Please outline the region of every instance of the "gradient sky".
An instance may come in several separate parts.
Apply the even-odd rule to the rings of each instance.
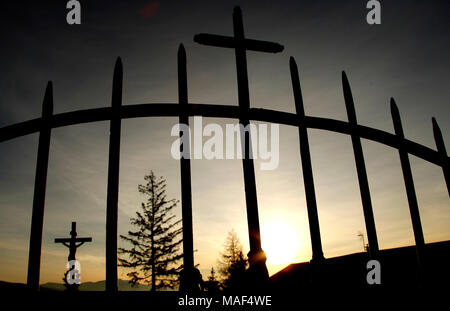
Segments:
[[[289,56],[294,56],[299,67],[306,114],[347,120],[341,84],[341,71],[345,70],[351,83],[359,123],[391,132],[393,128],[388,103],[391,96],[397,100],[407,138],[435,149],[430,118],[436,116],[448,149],[450,145],[450,34],[450,3],[444,0],[422,1],[382,1],[382,24],[373,26],[366,24],[366,0],[330,1],[159,1],[158,9],[147,17],[139,13],[150,1],[120,1],[82,0],[82,25],[66,25],[66,1],[10,1],[1,4],[0,95],[0,127],[39,117],[46,82],[52,79],[54,88],[54,113],[110,106],[113,63],[121,55],[124,66],[124,104],[177,101],[176,58],[178,45],[183,42],[187,50],[189,97],[190,102],[238,105],[234,50],[201,46],[193,42],[193,35],[202,32],[232,35],[232,6],[242,6],[246,37],[282,43],[286,48],[281,54],[248,53],[251,106],[295,112],[288,66]],[[81,247],[76,255],[82,266],[82,282],[105,279],[105,217],[109,122],[101,122],[55,129],[52,133],[42,251],[41,282],[62,281],[68,250],[53,243],[54,238],[68,236],[71,221],[78,221],[78,236],[92,236],[94,241]],[[345,135],[309,129],[313,166],[323,246],[326,258],[361,251],[363,246],[356,234],[365,228],[350,138]],[[217,261],[228,231],[235,229],[248,252],[242,168],[241,160],[192,160],[192,175],[195,259],[205,279]],[[33,187],[38,135],[33,134],[0,144],[0,281],[26,282]],[[302,262],[312,258],[296,128],[280,126],[280,166],[274,171],[261,171],[255,164],[263,249],[268,241],[286,239],[277,228],[280,224],[294,232],[295,253],[292,262]],[[119,233],[124,234],[130,229],[129,222],[144,198],[137,192],[137,186],[151,169],[168,180],[168,197],[180,199],[179,162],[171,158],[170,149],[173,140],[169,133],[178,118],[141,118],[122,121],[119,208]],[[415,244],[397,150],[363,140],[380,249]],[[450,203],[441,168],[410,156],[426,243],[450,239]],[[274,273],[290,262],[274,264],[267,248],[269,273]],[[203,119],[224,125],[231,120]],[[175,214],[182,215],[179,206]]]

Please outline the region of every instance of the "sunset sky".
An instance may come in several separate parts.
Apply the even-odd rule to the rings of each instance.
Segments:
[[[251,106],[295,113],[289,70],[289,57],[294,56],[299,67],[306,115],[347,120],[341,82],[341,71],[346,70],[352,89],[359,123],[393,133],[388,99],[394,96],[401,113],[405,137],[435,150],[431,119],[435,116],[441,128],[446,146],[450,150],[450,3],[445,0],[419,1],[381,1],[381,25],[367,25],[365,0],[327,1],[224,1],[160,1],[144,11],[151,1],[81,0],[81,25],[67,25],[66,20],[66,1],[3,2],[0,8],[2,26],[0,57],[0,127],[39,117],[46,83],[53,80],[55,113],[110,106],[113,66],[118,55],[122,58],[124,69],[123,104],[177,102],[177,50],[180,43],[186,46],[190,102],[229,105],[238,105],[234,50],[197,45],[192,38],[197,33],[232,35],[232,11],[235,4],[242,7],[246,37],[277,42],[285,46],[283,53],[271,54],[252,52],[247,53]],[[105,232],[109,121],[54,129],[52,133],[47,187],[40,283],[61,282],[69,250],[53,241],[55,237],[68,237],[72,220],[77,222],[79,236],[93,236],[93,242],[83,245],[76,254],[81,263],[82,281],[105,280]],[[280,125],[280,164],[276,170],[262,171],[255,163],[262,243],[271,275],[291,263],[311,260],[311,250],[297,129]],[[362,243],[357,234],[366,231],[351,142],[347,135],[309,129],[309,134],[324,255],[330,257],[362,251]],[[217,262],[228,232],[235,229],[246,253],[249,249],[242,166],[241,160],[191,160],[195,260],[205,279]],[[38,135],[34,134],[0,143],[0,281],[26,282],[29,239]],[[141,118],[122,120],[119,207],[119,235],[131,229],[129,220],[145,199],[136,189],[150,169],[167,179],[169,198],[180,199],[180,166],[170,153],[174,138],[169,133],[179,118]],[[397,149],[362,139],[380,249],[415,244]],[[426,243],[450,239],[450,203],[442,171],[439,167],[410,156]],[[202,123],[215,122],[224,127],[233,120],[207,118]],[[126,279],[125,271],[119,270],[121,279]],[[175,212],[181,218],[181,204]]]

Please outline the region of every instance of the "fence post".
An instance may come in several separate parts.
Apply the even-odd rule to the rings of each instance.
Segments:
[[[120,155],[121,116],[122,94],[122,88],[123,70],[121,58],[116,59],[113,78],[112,99],[111,111],[110,132],[109,152],[108,175],[107,198],[106,223],[106,291],[111,292],[115,292],[118,290],[117,285],[117,236],[118,214],[119,173]]]
[[[402,125],[399,111],[394,99],[391,97],[391,113],[393,121],[395,133],[398,138],[398,148],[405,185],[409,206],[416,246],[419,280],[421,280],[423,276],[424,262],[424,245],[425,245],[421,222],[417,199],[414,184],[408,153],[404,150],[404,139],[405,139]]]
[[[31,225],[29,254],[28,263],[27,286],[32,291],[39,291],[40,267],[43,229],[45,202],[48,165],[52,123],[53,105],[53,93],[52,82],[49,81],[46,88],[42,108],[42,113],[39,138],[34,189],[32,216]]]
[[[294,96],[296,110],[298,118],[299,141],[300,145],[300,152],[305,191],[311,240],[312,248],[312,262],[319,262],[324,259],[321,240],[320,229],[317,207],[314,183],[309,144],[307,129],[305,122],[305,114],[297,65],[294,58],[290,56],[290,70]]]
[[[432,120],[434,137],[437,149],[438,152],[441,158],[442,164],[442,168],[447,187],[448,192],[450,197],[450,161],[447,155],[447,154],[441,131],[437,122],[435,118],[433,116]]]
[[[361,196],[368,240],[370,254],[372,258],[376,258],[379,250],[376,231],[371,199],[365,163],[360,137],[357,128],[357,121],[353,98],[352,95],[350,86],[345,72],[343,70],[342,75],[343,90],[349,124],[355,160]]]
[[[184,263],[183,278],[184,286],[183,290],[189,291],[194,289],[193,276],[194,266],[193,243],[192,206],[191,178],[190,157],[190,132],[187,140],[184,140],[182,147],[184,150],[179,149],[182,156],[180,159],[181,179],[181,192],[182,214],[183,236],[183,257]],[[183,44],[180,44],[178,51],[178,92],[180,108],[179,124],[186,124],[189,129],[189,116],[187,112],[188,106],[187,70],[186,69],[186,53]],[[183,133],[180,130],[180,139]],[[182,154],[189,155],[185,158]]]

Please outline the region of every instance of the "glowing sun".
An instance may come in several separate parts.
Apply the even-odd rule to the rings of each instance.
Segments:
[[[298,237],[298,233],[291,227],[287,224],[281,223],[271,223],[262,226],[261,231],[262,247],[267,256],[267,263],[273,265],[288,264],[293,263],[300,246],[300,242]]]

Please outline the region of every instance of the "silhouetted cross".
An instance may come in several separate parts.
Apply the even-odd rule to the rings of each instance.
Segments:
[[[201,33],[194,36],[194,41],[200,44],[226,48],[235,48],[236,63],[238,80],[239,104],[240,108],[249,108],[249,101],[248,80],[246,54],[246,50],[270,53],[280,53],[285,47],[277,43],[250,39],[245,38],[241,8],[235,6],[233,14],[233,19],[234,37],[223,36],[219,35]]]
[[[234,37],[200,33],[194,36],[194,41],[200,44],[225,48],[234,48],[235,52],[238,87],[238,97],[240,112],[239,120],[243,127],[247,127],[249,123],[249,114],[250,104],[248,80],[246,50],[270,53],[277,53],[283,51],[284,47],[278,43],[249,39],[245,39],[241,8],[235,7],[233,13],[233,21]],[[265,265],[266,258],[261,246],[256,186],[253,160],[249,155],[251,154],[250,133],[241,129],[243,156],[243,165],[244,181],[250,244],[250,252],[248,255],[251,267],[255,264],[260,266],[264,278],[268,279],[267,269]]]
[[[57,238],[55,239],[55,243],[61,243],[65,246],[69,248],[69,252],[68,261],[75,260],[76,249],[82,245],[86,242],[92,242],[92,238],[91,237],[79,238],[75,238],[77,237],[76,226],[76,222],[72,222],[72,229],[70,233],[71,237],[72,238]]]

